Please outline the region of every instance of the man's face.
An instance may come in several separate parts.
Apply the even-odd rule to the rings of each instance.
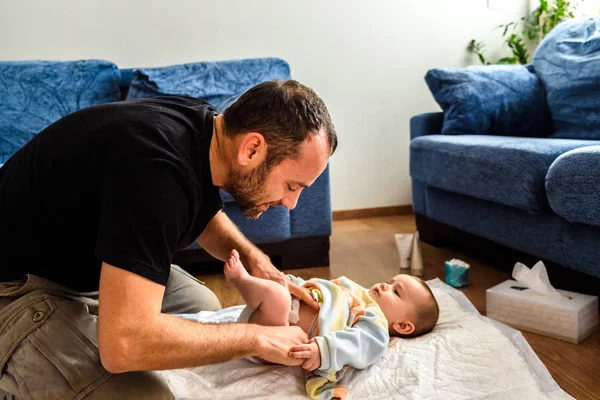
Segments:
[[[223,188],[235,198],[244,216],[249,219],[256,219],[271,206],[278,206],[283,205],[290,210],[296,207],[300,193],[306,187],[310,186],[326,168],[329,157],[329,146],[325,134],[312,135],[300,145],[300,157],[296,160],[287,159],[268,170],[264,161],[252,170],[245,172],[233,165],[229,169],[226,183]]]

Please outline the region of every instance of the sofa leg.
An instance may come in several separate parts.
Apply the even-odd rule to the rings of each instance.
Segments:
[[[419,233],[421,241],[422,241],[435,247],[444,247],[444,237],[436,230],[435,225],[430,222],[429,218],[426,217],[419,214],[415,214],[416,223],[417,229]]]

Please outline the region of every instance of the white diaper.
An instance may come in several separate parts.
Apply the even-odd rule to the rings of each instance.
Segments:
[[[299,314],[300,302],[298,298],[292,297],[291,308],[289,314],[288,321],[292,324],[296,324],[299,320]],[[238,319],[237,322],[242,323],[248,323],[250,318],[252,314],[255,310],[247,306],[243,310]]]
[[[295,324],[300,320],[299,314],[300,302],[298,298],[292,297],[291,309],[289,314],[289,318],[288,319],[290,323]]]
[[[254,309],[249,307],[250,306],[245,306],[238,318],[237,321],[237,322],[242,323],[248,323],[249,321],[250,317],[255,310]]]

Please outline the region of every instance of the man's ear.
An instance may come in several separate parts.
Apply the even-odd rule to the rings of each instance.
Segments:
[[[397,335],[408,335],[414,332],[415,328],[413,322],[409,321],[403,321],[401,322],[395,322],[391,324],[390,329],[391,333]]]
[[[255,132],[249,132],[251,133],[244,134],[239,143],[237,158],[239,165],[253,168],[263,162],[266,157],[266,142],[262,134]]]

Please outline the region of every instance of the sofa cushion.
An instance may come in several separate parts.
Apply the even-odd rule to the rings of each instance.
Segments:
[[[120,74],[117,66],[107,61],[95,60],[83,60],[66,62],[42,61],[34,61],[12,62],[0,61],[0,164],[2,164],[36,134],[57,120],[75,111],[90,106],[119,100],[119,88]]]
[[[551,113],[554,126],[554,137],[584,139],[600,139],[600,70],[600,17],[588,17],[568,20],[561,23],[548,34],[534,53],[533,62],[536,74],[540,77],[546,89],[547,100]]]
[[[222,189],[220,189],[220,195],[223,202],[224,203],[230,203],[235,202],[235,199],[229,193]]]
[[[496,65],[492,66],[478,66],[459,69],[455,68],[433,69],[427,73],[425,79],[435,99],[444,111],[443,134],[488,134],[518,136],[544,136],[548,134],[550,118],[543,87],[537,76],[530,71],[531,67],[519,66]]]
[[[476,135],[449,136],[441,135],[431,135],[417,138],[411,141],[410,173],[413,179],[434,187],[521,209],[533,214],[538,214],[548,210],[544,185],[545,177],[549,167],[558,156],[572,149],[593,145],[600,145],[600,141],[590,141],[563,139],[529,138]]]
[[[135,70],[127,98],[133,99],[153,97],[161,95],[185,95],[202,99],[215,106],[218,112],[222,112],[242,94],[252,87],[262,82],[279,79],[285,80],[290,79],[290,71],[289,66],[285,61],[275,58],[260,58],[252,59],[211,62],[201,62],[157,68],[147,68]]]
[[[291,238],[315,236],[329,236],[332,232],[332,214],[330,192],[330,182],[329,165],[310,187],[303,190],[296,207],[290,211],[291,227]]]
[[[600,226],[600,169],[600,146],[591,146],[570,151],[557,158],[551,166],[546,177],[546,187],[547,195],[550,205],[555,212],[570,222]]]
[[[120,83],[120,89],[126,89],[128,90],[134,77],[134,73],[136,70],[132,68],[120,68],[120,76],[121,74]]]
[[[282,206],[278,207],[271,207],[256,220],[250,220],[243,216],[240,209],[236,203],[226,203],[224,210],[227,215],[237,226],[251,242],[255,244],[277,242],[287,240],[292,237],[291,230],[290,210]]]

